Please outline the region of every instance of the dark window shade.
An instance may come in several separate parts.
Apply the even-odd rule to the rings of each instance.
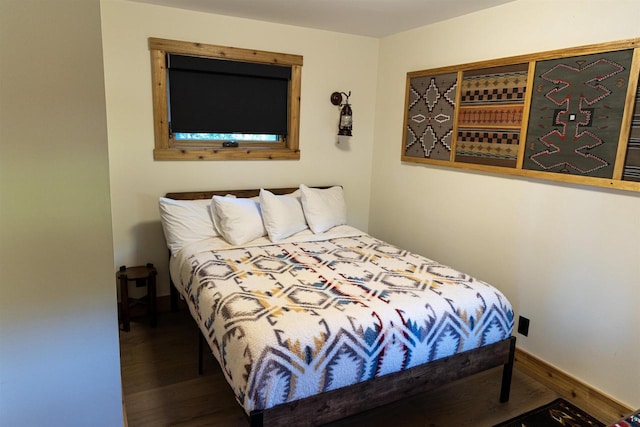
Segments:
[[[178,55],[168,55],[169,116],[171,132],[202,133],[249,133],[286,135],[288,127],[288,97],[291,68],[286,66],[279,66]]]

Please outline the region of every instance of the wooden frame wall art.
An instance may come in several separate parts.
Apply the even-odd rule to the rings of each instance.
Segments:
[[[640,74],[640,38],[620,41],[407,73],[401,161],[478,170],[640,192],[640,92],[637,87]]]

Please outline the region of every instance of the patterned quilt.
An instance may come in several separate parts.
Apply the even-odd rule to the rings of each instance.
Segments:
[[[315,241],[293,241],[247,247],[211,250],[201,247],[172,261],[172,276],[204,334],[239,402],[248,413],[405,369],[508,338],[513,328],[513,310],[504,295],[494,287],[436,262],[393,246],[365,234]]]

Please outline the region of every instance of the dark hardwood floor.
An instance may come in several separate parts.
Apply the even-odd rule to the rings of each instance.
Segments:
[[[197,374],[197,328],[186,308],[176,312],[159,313],[157,328],[150,328],[145,318],[132,319],[130,332],[120,332],[122,378],[129,427],[152,426],[186,426],[247,427],[248,423],[243,411],[236,401],[213,356],[206,357],[202,377]],[[501,367],[447,385],[436,390],[391,404],[332,423],[333,427],[362,426],[433,427],[490,426],[556,399],[557,394],[515,369],[513,378],[510,402],[499,404]]]

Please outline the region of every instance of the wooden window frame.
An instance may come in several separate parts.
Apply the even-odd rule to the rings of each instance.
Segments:
[[[624,165],[630,133],[640,70],[640,38],[624,40],[531,54],[425,70],[408,72],[406,80],[401,162],[417,163],[531,178],[548,180],[628,191],[640,192],[640,182],[622,179],[622,170]],[[465,72],[524,63],[529,63],[529,70],[521,129],[521,138],[526,138],[534,78],[535,65],[539,61],[608,52],[620,50],[633,50],[633,55],[622,120],[612,178],[606,178],[541,171],[523,168],[525,140],[520,141],[516,167],[477,164],[456,160],[456,150],[459,116],[462,106],[459,99],[461,90],[457,89],[453,118],[453,132],[450,159],[442,160],[407,155],[406,148],[409,114],[411,80],[416,78],[446,75],[452,73],[457,73],[457,81],[459,86]]]
[[[261,159],[296,160],[300,159],[299,140],[300,104],[302,56],[297,55],[271,52],[156,38],[149,38],[148,41],[151,58],[153,110],[155,143],[154,160],[238,160]],[[201,143],[173,139],[169,132],[166,57],[167,53],[191,55],[212,58],[286,66],[290,66],[292,74],[289,89],[288,133],[285,141],[272,144],[241,144],[237,147],[224,147],[220,145],[203,147]]]

